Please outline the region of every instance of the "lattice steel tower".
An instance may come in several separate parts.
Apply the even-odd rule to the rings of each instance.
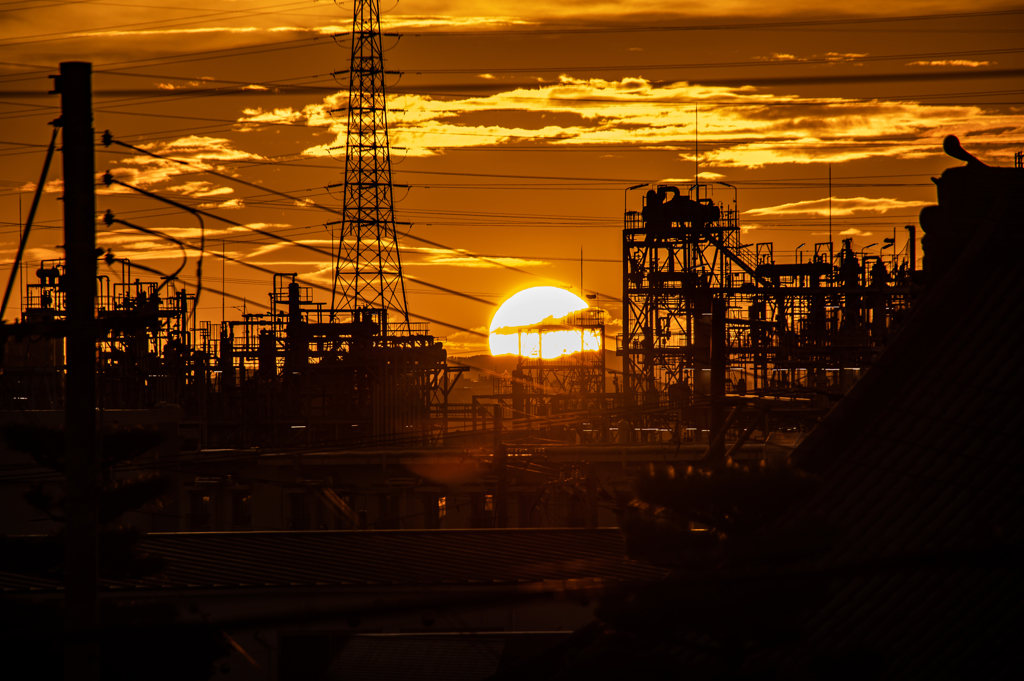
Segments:
[[[409,331],[408,309],[395,224],[385,85],[385,75],[381,36],[379,0],[356,0],[353,16],[345,163],[344,202],[332,293],[332,309],[372,308],[385,311],[383,323],[391,313],[391,331]]]

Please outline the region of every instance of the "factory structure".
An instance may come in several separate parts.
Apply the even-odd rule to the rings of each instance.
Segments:
[[[857,254],[847,238],[837,250],[833,242],[817,243],[804,261],[799,250],[797,262],[776,262],[772,243],[742,244],[735,188],[732,202],[715,202],[709,195],[715,183],[684,187],[658,186],[647,192],[642,210],[625,213],[622,278],[623,332],[617,339],[616,350],[623,359],[623,380],[626,405],[661,407],[662,413],[633,424],[633,433],[670,430],[685,440],[701,439],[701,433],[717,432],[723,427],[722,414],[726,405],[769,410],[784,403],[789,416],[778,424],[804,429],[846,391],[881,351],[895,325],[907,313],[915,267],[916,229],[910,225],[903,257],[897,256],[896,237],[884,240],[891,257]],[[760,423],[764,435],[772,428]]]
[[[989,168],[947,137],[946,153],[968,164],[936,179],[939,202],[920,213],[928,248],[919,271],[913,224],[869,255],[848,240],[820,242],[782,262],[771,243],[742,243],[737,189],[720,182],[648,185],[640,210],[624,210],[621,238],[621,333],[609,332],[609,311],[590,306],[502,331],[518,349],[505,370],[486,371],[455,360],[408,304],[394,203],[379,0],[356,0],[351,36],[344,173],[340,206],[311,206],[333,213],[332,284],[266,269],[267,305],[218,323],[198,319],[202,293],[233,297],[209,284],[163,273],[96,247],[96,204],[90,63],[64,62],[55,86],[62,108],[0,311],[2,318],[19,272],[24,275],[19,322],[0,325],[0,535],[6,553],[0,588],[24,606],[61,604],[61,620],[25,624],[24,641],[45,640],[41,661],[86,667],[121,656],[101,649],[102,636],[138,630],[152,642],[185,630],[217,633],[219,673],[237,679],[383,678],[388,663],[403,670],[392,678],[487,678],[532,659],[555,665],[594,620],[599,596],[677,575],[690,545],[670,542],[663,557],[637,555],[628,531],[638,514],[637,485],[647,471],[723,466],[764,467],[801,455],[826,459],[829,487],[805,506],[817,529],[822,507],[855,524],[858,551],[869,537],[885,560],[892,558],[892,527],[914,546],[921,531],[934,533],[938,547],[951,534],[975,548],[979,530],[1001,536],[1005,526],[972,513],[1008,518],[997,490],[1014,494],[1013,467],[972,466],[980,484],[957,488],[944,478],[904,475],[936,459],[955,477],[965,474],[959,432],[967,428],[994,452],[1006,452],[993,383],[1012,352],[1005,332],[991,357],[975,351],[952,384],[942,372],[959,348],[986,345],[967,323],[919,356],[919,341],[943,329],[946,300],[955,300],[959,315],[1005,331],[997,294],[1013,269],[983,266],[982,253],[1020,233],[1024,154],[1009,168]],[[20,264],[60,132],[63,163],[64,259]],[[997,565],[993,579],[952,579],[916,554],[890,573],[914,586],[933,579],[936,589],[876,589],[880,604],[907,593],[943,594],[950,583],[999,585],[1014,576],[985,553],[979,563]],[[250,228],[106,175],[107,182],[204,219]],[[106,212],[105,221],[228,261],[198,237],[187,243]],[[879,573],[850,571],[849,541],[836,533],[836,574],[875,585]],[[163,608],[181,618],[148,630],[149,614],[113,627],[104,617]],[[944,526],[931,517],[938,497],[964,512]],[[872,614],[903,649],[907,629],[901,620]],[[833,611],[843,623],[860,591],[844,587]],[[709,536],[697,522],[646,539],[653,545],[680,531]],[[909,464],[867,466],[843,451]],[[927,448],[902,436],[925,427]],[[933,429],[955,406],[964,419]],[[310,247],[270,231],[254,230],[295,247]],[[174,656],[199,650],[171,639]],[[989,282],[981,294],[965,284],[969,277]],[[153,155],[105,134],[102,141]],[[986,640],[990,634],[968,622],[963,628]],[[900,608],[927,621],[930,609]],[[893,518],[878,534],[877,512]],[[903,570],[926,563],[927,576]]]
[[[845,393],[880,351],[910,305],[916,258],[913,227],[903,254],[887,239],[888,258],[854,252],[850,241],[821,243],[795,262],[776,262],[771,243],[742,244],[735,189],[727,201],[715,183],[650,187],[641,210],[625,212],[622,236],[622,334],[609,337],[605,310],[589,308],[518,330],[542,344],[547,333],[579,334],[580,350],[555,357],[521,352],[514,370],[494,375],[488,389],[469,395],[456,390],[469,367],[449,359],[444,344],[408,309],[395,216],[378,4],[374,2],[356,3],[353,24],[342,207],[336,211],[332,287],[318,285],[295,274],[270,273],[268,309],[219,323],[197,320],[199,289],[108,252],[100,269],[55,259],[27,268],[20,323],[4,326],[0,413],[3,422],[61,427],[71,388],[72,345],[95,376],[95,414],[100,426],[157,426],[168,438],[150,465],[174,476],[174,492],[166,510],[142,523],[155,530],[587,526],[614,526],[628,513],[636,471],[652,461],[693,461],[711,453],[752,460],[783,454]],[[63,76],[66,185],[94,202],[92,173],[76,184],[68,165],[92,164],[92,143],[77,149],[67,143],[70,120],[91,120],[90,100],[72,100],[73,79],[89,77],[69,69]],[[70,299],[92,279],[96,286],[90,341],[71,340],[82,324]],[[207,219],[217,216],[142,192]],[[621,373],[607,365],[610,353],[622,358]],[[86,223],[97,213],[91,202],[83,212]]]
[[[390,326],[382,309],[330,311],[291,275],[275,276],[267,313],[245,313],[242,320],[218,324],[196,321],[196,295],[179,284],[135,277],[130,260],[117,260],[121,283],[111,284],[108,274],[98,278],[97,318],[109,328],[97,345],[98,408],[112,410],[140,410],[175,404],[181,409],[183,429],[194,448],[252,448],[333,443],[404,442],[424,445],[436,440],[442,413],[445,380],[452,381],[443,348],[421,324]],[[4,409],[63,409],[63,339],[28,337],[9,341],[3,378]],[[28,287],[22,314],[27,323],[64,321],[63,262],[43,262]]]
[[[830,243],[817,244],[806,262],[775,263],[771,243],[741,244],[735,207],[695,198],[708,185],[694,185],[688,193],[664,185],[648,192],[643,211],[627,212],[623,232],[623,332],[611,340],[623,363],[621,378],[606,367],[605,312],[592,307],[573,313],[556,323],[522,327],[520,333],[537,336],[569,330],[600,342],[556,358],[523,354],[514,370],[495,377],[491,394],[472,395],[472,403],[448,401],[466,366],[449,362],[443,345],[422,323],[399,321],[385,308],[331,309],[293,274],[274,275],[266,313],[246,312],[239,321],[197,322],[194,294],[175,281],[156,281],[124,259],[112,261],[120,276],[99,275],[96,317],[108,326],[96,349],[99,409],[138,410],[177,405],[186,449],[275,448],[314,446],[442,446],[470,433],[493,430],[496,413],[510,439],[566,432],[593,416],[603,422],[564,444],[650,442],[680,437],[695,442],[708,430],[710,400],[791,402],[810,412],[823,410],[848,389],[884,345],[892,327],[909,308],[914,254],[895,264],[854,252],[848,239],[835,253]],[[4,411],[63,409],[63,338],[28,335],[7,340],[0,396]],[[26,324],[54,323],[65,319],[64,261],[43,261],[24,290],[22,316]],[[612,423],[628,423],[632,430],[620,432]]]
[[[776,263],[769,244],[743,245],[735,207],[706,199],[707,184],[684,189],[660,186],[647,193],[643,211],[626,213],[623,233],[623,334],[607,337],[604,311],[592,307],[519,331],[526,336],[571,331],[598,343],[555,358],[523,352],[514,370],[493,376],[490,388],[457,403],[450,399],[467,367],[448,360],[444,346],[424,325],[383,307],[330,308],[293,274],[273,276],[269,310],[219,324],[195,321],[196,294],[175,281],[156,281],[124,260],[113,261],[120,277],[99,276],[96,315],[105,332],[96,342],[97,409],[105,423],[157,425],[172,435],[160,467],[177,472],[172,513],[148,519],[148,527],[161,530],[316,529],[471,527],[605,526],[617,524],[628,511],[634,474],[650,461],[699,459],[714,447],[740,460],[784,454],[847,390],[877,354],[910,302],[913,257],[897,263],[820,243],[806,262]],[[0,391],[5,422],[61,423],[65,392],[64,338],[17,333],[15,324],[6,343]],[[24,296],[23,325],[58,324],[66,320],[64,262],[41,262]],[[621,375],[606,367],[608,340],[623,362]]]

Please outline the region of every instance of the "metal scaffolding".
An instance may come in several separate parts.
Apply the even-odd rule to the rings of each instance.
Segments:
[[[425,324],[411,324],[404,336],[383,335],[380,311],[360,308],[348,322],[331,321],[332,309],[313,300],[311,288],[300,286],[294,273],[275,275],[267,313],[244,312],[241,320],[216,323],[195,321],[195,294],[186,292],[175,279],[160,282],[136,278],[130,260],[110,258],[108,271],[98,276],[97,317],[105,330],[96,340],[98,406],[107,409],[148,409],[174,405],[181,408],[184,448],[267,447],[333,444],[441,443],[448,428],[448,396],[465,367],[449,367],[443,343],[429,334]],[[0,410],[61,409],[66,366],[63,340],[48,337],[14,336],[6,341],[3,371],[0,375]],[[66,270],[63,260],[42,261],[23,298],[22,316],[26,322],[54,326],[66,320]]]
[[[565,414],[586,412],[606,408],[610,396],[606,393],[605,378],[604,311],[588,308],[571,313],[558,322],[520,327],[518,331],[520,348],[524,348],[523,337],[537,339],[536,351],[521,351],[516,369],[509,374],[494,379],[493,394],[506,413],[503,417],[513,420],[513,427],[527,430],[545,427],[555,417]],[[544,338],[550,334],[567,334],[579,338],[579,349],[556,357],[544,357]]]
[[[623,272],[624,332],[617,338],[617,354],[623,357],[625,405],[679,406],[679,426],[694,431],[713,429],[706,407],[727,397],[800,397],[817,409],[826,406],[826,395],[844,393],[884,346],[891,325],[908,305],[910,263],[886,265],[881,257],[854,253],[849,239],[837,254],[830,243],[816,244],[813,257],[806,261],[776,263],[772,243],[741,244],[736,201],[717,203],[708,197],[709,185],[697,183],[686,190],[664,185],[648,191],[642,212],[626,212],[623,236]],[[719,353],[723,361],[718,398],[714,393],[715,315],[723,316]]]

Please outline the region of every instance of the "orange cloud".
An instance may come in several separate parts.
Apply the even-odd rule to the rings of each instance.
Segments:
[[[975,68],[977,67],[997,64],[997,62],[991,61],[977,61],[961,59],[954,59],[950,60],[915,61],[907,64],[907,66],[963,66]]]
[[[928,201],[908,201],[886,198],[877,198],[857,197],[855,198],[831,198],[831,207],[829,198],[796,202],[767,207],[758,208],[745,211],[746,215],[764,216],[769,215],[795,215],[800,214],[826,216],[830,214],[834,216],[848,216],[857,213],[872,213],[883,214],[891,210],[912,208],[930,205]]]
[[[223,172],[227,170],[223,163],[229,162],[263,160],[262,156],[234,148],[234,142],[225,138],[192,135],[165,142],[155,142],[138,146],[167,158],[157,158],[141,154],[130,155],[111,162],[111,174],[120,181],[144,188],[159,187],[162,191],[171,192],[190,197],[205,198],[234,193],[234,188],[219,185],[207,180],[192,179],[176,184],[171,183],[181,177],[198,175],[200,169]],[[241,207],[241,200],[235,199],[221,204],[203,204],[210,207],[232,208]],[[108,194],[129,193],[128,189],[114,185],[100,192]],[[187,161],[190,165],[183,165],[177,161]]]
[[[732,166],[755,167],[786,163],[835,163],[875,157],[914,158],[930,153],[945,134],[971,135],[976,142],[997,142],[997,154],[1024,143],[1024,115],[987,111],[979,106],[928,105],[912,101],[865,101],[838,97],[810,99],[794,95],[766,93],[750,87],[701,86],[682,83],[656,84],[638,77],[616,81],[560,77],[557,83],[513,87],[506,92],[441,100],[415,93],[391,96],[389,105],[404,112],[391,126],[391,142],[413,157],[443,154],[446,150],[527,143],[569,147],[634,146],[680,150],[680,159],[693,162],[694,106],[700,106],[701,165],[714,169]],[[345,121],[333,118],[329,112],[345,104],[342,92],[302,110],[309,125],[330,126],[333,140],[304,150],[307,156],[324,156],[345,144]],[[518,111],[517,125],[501,124],[501,115],[486,124],[480,122],[480,114],[506,112],[511,109]],[[531,116],[538,122],[534,128],[520,122]],[[857,57],[851,53],[837,56],[837,60]],[[551,123],[556,114],[560,124]]]

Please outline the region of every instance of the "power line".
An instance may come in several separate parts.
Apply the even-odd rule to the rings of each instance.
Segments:
[[[68,5],[91,4],[91,0],[61,0],[63,1],[51,2],[47,4],[16,8],[0,9],[0,13],[21,12],[47,8],[58,6]],[[21,2],[10,2],[0,3],[1,6],[16,4],[26,4],[26,2],[32,0],[28,0]]]
[[[728,62],[700,62],[692,63],[658,64],[594,65],[521,67],[497,67],[475,66],[471,68],[458,68],[410,69],[405,74],[429,74],[524,73],[611,70],[660,70],[673,69],[771,67],[849,63],[914,60],[933,60],[953,58],[1024,53],[1024,48],[1003,48],[997,49],[879,55],[831,56],[811,58],[758,59]],[[241,86],[259,85],[269,87],[290,81],[320,78],[335,74],[323,73],[280,80],[257,83],[244,81],[208,78],[202,79],[207,82]],[[112,70],[99,70],[96,72],[113,75],[170,80],[195,81],[199,79],[190,77],[154,74],[143,74]],[[310,90],[323,90],[319,87],[309,87]]]
[[[759,87],[775,85],[810,85],[915,82],[935,82],[959,80],[973,80],[1007,78],[1018,78],[1024,75],[1024,69],[992,69],[967,71],[925,73],[903,73],[815,76],[744,78],[724,79],[706,78],[694,79],[701,84],[711,86],[734,87],[752,86]]]
[[[111,62],[95,65],[96,70],[105,67],[134,65],[140,68],[204,61],[295,49],[329,44],[320,36],[313,37],[251,44],[239,47],[197,51],[181,53],[173,57],[157,57]],[[51,73],[57,66],[45,67],[40,65],[36,71],[21,72],[0,76],[0,82],[16,82],[30,80],[36,80],[35,76]]]
[[[987,56],[993,55],[1024,53],[1024,47],[999,49],[946,52],[879,55],[858,55],[854,57],[841,56],[837,57],[799,58],[772,60],[750,60],[731,62],[710,62],[663,64],[552,66],[530,67],[489,67],[479,66],[471,68],[441,69],[419,69],[411,70],[407,73],[435,75],[439,74],[502,73],[553,73],[636,70],[660,70],[790,66],[890,61],[915,60],[934,60],[955,57]]]
[[[286,193],[264,187],[208,169],[203,169],[203,172],[234,182],[295,201],[303,202],[312,207],[341,216],[341,211]],[[406,233],[406,238],[483,261],[498,267],[530,276],[536,276],[529,272],[494,259],[481,256],[465,250],[451,247],[444,244]],[[227,223],[257,232],[278,240],[283,241],[322,254],[324,250],[246,225],[197,209],[192,209],[199,213]],[[195,168],[194,164],[153,153],[114,139],[106,133],[105,142],[113,143],[133,150],[139,153]],[[146,192],[116,180],[108,172],[104,179],[136,191]],[[438,322],[446,326],[466,330],[448,323]],[[616,300],[615,296],[600,294],[609,299]],[[419,283],[430,285],[420,279]],[[490,305],[490,301],[480,301]]]
[[[142,30],[151,30],[155,27],[166,29],[202,23],[211,18],[237,15],[230,18],[240,18],[277,13],[273,11],[262,11],[309,4],[304,0],[246,9],[232,10],[226,10],[172,19],[164,19],[141,22],[136,22],[100,27],[25,36],[4,40],[0,39],[0,45],[11,46],[48,42],[85,37],[95,37],[102,34],[132,28],[150,27]]]
[[[1024,14],[1022,9],[974,12],[943,13],[886,17],[868,17],[816,20],[761,22],[715,24],[614,26],[598,27],[578,27],[569,26],[546,29],[493,29],[450,31],[428,31],[410,32],[412,36],[421,37],[446,36],[547,35],[672,32],[692,32],[738,30],[759,30],[781,28],[798,28],[809,27],[822,28],[860,24],[880,24],[922,21],[955,20],[974,18],[992,18]]]
[[[654,185],[655,181],[649,178],[627,177],[601,177],[569,175],[565,176],[545,175],[513,174],[401,169],[394,172],[399,175],[424,175],[454,177],[473,177],[507,179],[520,179],[554,181],[576,181],[613,184],[634,184],[645,180]],[[225,160],[217,162],[239,168],[266,166],[279,166],[315,169],[337,169],[335,164],[301,163],[288,163],[287,159],[300,156],[296,154],[288,154],[263,160]],[[827,182],[816,175],[805,177],[787,177],[771,179],[744,180],[730,178],[730,182],[742,188],[750,188],[754,185],[763,185],[776,186],[792,182],[807,182],[809,188],[821,186]],[[844,180],[891,178],[918,178],[921,174],[911,173],[901,174],[874,174],[845,176]],[[857,184],[841,185],[835,182],[833,186],[878,186],[875,184]],[[201,168],[183,175],[202,174],[206,171]],[[500,215],[519,216],[524,214],[501,213]],[[473,212],[473,214],[488,215],[493,214]],[[917,137],[907,137],[912,140],[921,139]],[[938,135],[926,137],[938,139]],[[657,180],[663,183],[673,180]],[[621,191],[621,187],[609,187]],[[931,186],[931,182],[924,185]],[[849,139],[845,137],[837,139]]]
[[[281,242],[308,250],[320,255],[332,256],[331,252],[281,235],[237,222],[199,209],[186,207],[182,204],[171,202],[182,206],[198,215],[204,215],[223,222],[250,230]],[[216,251],[207,249],[201,245],[198,249],[201,253],[205,253],[274,275],[279,273],[257,265],[229,257]],[[418,283],[434,288],[487,305],[493,305],[493,303],[470,295],[431,283],[421,279],[415,279]],[[108,176],[106,180],[152,197],[157,198],[155,194],[116,180]],[[169,240],[184,246],[195,249],[195,245],[189,245],[171,236],[153,231],[162,238]],[[310,286],[330,291],[332,289],[310,282],[306,284]],[[142,231],[148,229],[133,224],[123,223],[127,226]],[[168,199],[160,197],[162,200],[170,202]]]
[[[721,78],[704,76],[690,76],[687,80],[693,85],[740,88],[748,86],[852,84],[906,82],[935,82],[1013,78],[1024,76],[1024,69],[1017,68],[935,72],[907,72],[867,74]],[[293,84],[275,87],[271,93],[242,86],[231,86],[220,88],[182,90],[178,92],[143,89],[94,90],[95,97],[119,96],[124,98],[105,102],[125,104],[136,100],[143,105],[201,97],[226,96],[262,96],[288,94],[307,94],[311,92],[337,93],[341,89],[334,87]],[[480,96],[479,92],[497,92],[520,89],[532,89],[557,83],[523,81],[432,84],[390,88],[391,95],[419,95],[437,97],[472,98]],[[809,105],[796,102],[716,102],[708,101],[708,106],[735,108],[745,106],[792,106]],[[21,91],[0,91],[0,96],[20,98],[48,97],[47,93],[39,90]],[[618,104],[621,100],[605,99],[565,98],[551,101],[571,103],[596,102]],[[510,98],[506,99],[548,104],[548,100],[541,101],[534,98]],[[624,67],[617,69],[595,67],[587,71],[612,70],[630,70],[643,67]],[[646,81],[656,87],[665,85],[667,81]],[[542,69],[517,69],[516,72],[541,72]],[[886,97],[888,101],[903,101],[905,97]],[[846,100],[828,103],[833,106],[846,104]],[[666,102],[666,104],[680,106],[680,101]],[[681,66],[665,66],[660,68],[684,68]],[[565,72],[565,68],[552,72]],[[638,103],[650,103],[638,99]],[[1006,102],[1011,106],[1017,102]]]
[[[110,214],[110,223],[122,224],[130,228],[162,238],[185,247],[203,251],[212,255],[261,272],[275,276],[281,274],[274,270],[225,255],[211,249],[198,249],[194,246],[169,235],[137,225],[116,219]],[[416,314],[408,313],[413,317],[475,335],[484,336],[489,335],[478,331],[457,325]],[[496,305],[491,301],[487,301],[445,288],[446,292],[463,297],[467,297],[490,306]],[[302,281],[304,285],[324,291],[331,292],[330,287],[309,281]],[[415,280],[419,283],[429,285],[421,280]],[[233,298],[240,298],[234,295],[225,294]]]
[[[1024,90],[1016,89],[965,92],[961,91],[943,93],[907,94],[896,96],[865,96],[854,98],[847,97],[839,101],[834,97],[776,101],[751,100],[745,101],[685,98],[656,99],[648,98],[618,99],[611,97],[573,97],[549,98],[540,103],[536,98],[503,96],[503,100],[550,104],[554,103],[575,104],[585,103],[590,104],[661,106],[675,107],[698,103],[703,107],[714,108],[824,106],[829,107],[854,105],[861,103],[875,103],[881,101],[898,101],[933,99],[943,97],[958,98],[1012,94],[1021,94]],[[106,108],[97,110],[134,115],[229,123],[234,125],[247,124],[255,126],[297,125],[293,123],[246,121],[236,119],[219,119],[177,115],[133,112],[119,112],[114,109]],[[250,82],[246,84],[272,88],[276,84],[291,78],[278,81]],[[487,113],[508,112],[523,112],[517,108],[488,108]],[[391,88],[401,96],[417,93],[405,89]],[[1014,105],[1020,102],[992,102],[983,104],[998,105]],[[194,82],[201,79],[197,77],[180,77],[176,79]],[[243,83],[243,81],[221,81],[214,79],[206,82],[220,82]],[[476,98],[472,95],[446,95],[456,97]],[[326,88],[333,93],[341,88]],[[171,79],[166,76],[153,76],[162,79]],[[960,102],[954,105],[972,104]],[[307,89],[316,90],[321,88],[311,87]],[[307,122],[304,127],[318,127],[310,126]]]
[[[213,175],[229,181],[234,182],[288,199],[301,202],[311,207],[343,217],[343,212],[287,193],[277,191],[208,169],[201,169],[204,173]],[[502,268],[525,274],[531,274],[520,269],[513,267],[457,249],[420,237],[407,234],[406,237],[429,245],[456,251],[468,256],[480,259]],[[115,140],[111,138],[111,142],[132,149],[138,153],[151,156],[183,165],[195,168],[194,164],[164,156]],[[211,215],[213,217],[249,229],[270,235],[295,244],[305,248],[312,249],[312,247],[279,237],[268,232],[263,232],[242,224]],[[321,249],[313,249],[321,252]]]

